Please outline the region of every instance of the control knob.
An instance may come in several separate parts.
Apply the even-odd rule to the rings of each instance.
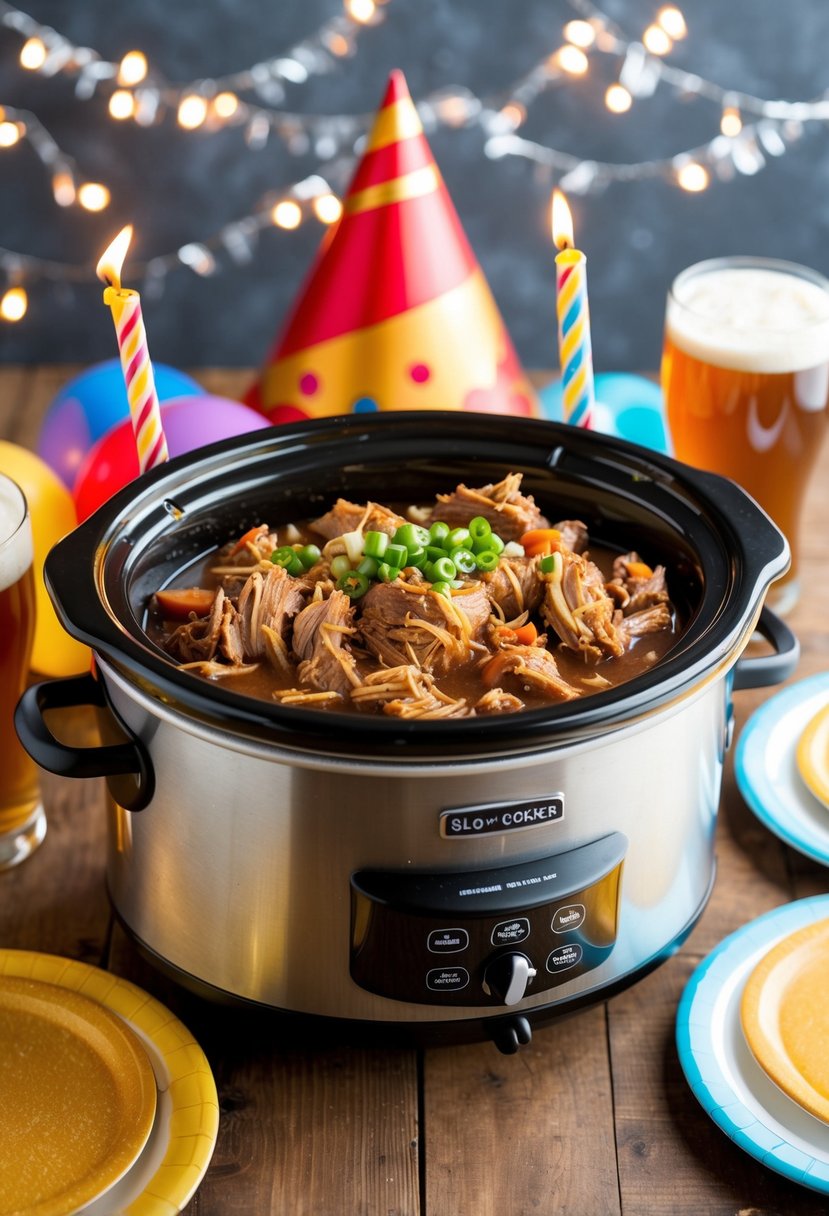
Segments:
[[[513,952],[496,956],[489,964],[484,972],[483,988],[486,993],[498,999],[506,1006],[515,1005],[524,998],[530,982],[536,975],[536,971],[527,955]]]

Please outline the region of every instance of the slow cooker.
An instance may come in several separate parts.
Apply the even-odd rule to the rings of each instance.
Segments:
[[[798,658],[795,637],[761,605],[768,585],[789,565],[787,541],[759,507],[737,485],[619,440],[547,422],[455,412],[404,412],[309,421],[256,432],[173,460],[124,489],[51,551],[44,571],[64,628],[94,649],[95,674],[30,687],[18,706],[17,730],[32,756],[48,770],[76,776],[105,775],[110,792],[107,881],[113,908],[142,952],[181,983],[204,995],[385,1035],[435,1043],[490,1037],[506,1052],[529,1040],[532,1026],[612,995],[669,956],[691,930],[706,904],[715,876],[714,835],[724,758],[732,727],[731,690],[782,681]],[[685,627],[664,660],[620,686],[578,700],[510,715],[431,722],[288,707],[253,699],[178,669],[145,632],[148,598],[199,558],[259,521],[273,525],[320,514],[337,498],[422,503],[462,482],[472,486],[495,482],[514,470],[550,518],[582,518],[594,542],[637,551],[664,565]],[[59,743],[45,722],[47,710],[85,703],[98,705],[105,746],[80,751]],[[757,627],[772,641],[773,653],[748,659],[743,651]]]

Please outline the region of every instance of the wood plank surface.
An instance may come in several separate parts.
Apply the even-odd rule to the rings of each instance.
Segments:
[[[801,897],[829,891],[829,870],[785,846],[754,817],[743,801],[733,773],[733,748],[726,764],[717,837],[718,877],[712,898],[696,929],[670,961],[612,1001],[535,1031],[531,1045],[512,1057],[500,1056],[490,1043],[421,1050],[296,1041],[287,1025],[272,1017],[218,1009],[182,991],[146,964],[110,916],[104,889],[105,816],[102,783],[42,776],[49,828],[45,844],[27,863],[0,877],[0,945],[59,953],[108,967],[153,993],[187,1024],[206,1051],[216,1078],[222,1112],[218,1142],[209,1170],[187,1210],[195,1216],[352,1216],[667,1216],[814,1216],[829,1212],[827,1199],[783,1179],[737,1148],[701,1109],[683,1077],[673,1039],[677,1005],[693,969],[725,936],[767,910]],[[803,567],[809,588],[789,620],[802,642],[802,659],[792,682],[829,667],[829,451],[825,447],[806,502]],[[34,448],[45,409],[75,368],[0,368],[0,437]],[[206,391],[237,398],[250,383],[250,372],[206,368],[193,374]],[[775,690],[760,689],[735,695],[736,733]],[[78,713],[67,725],[79,740],[94,746],[95,723]]]

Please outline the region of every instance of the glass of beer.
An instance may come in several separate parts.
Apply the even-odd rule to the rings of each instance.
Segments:
[[[35,599],[32,534],[26,499],[16,483],[0,473],[0,870],[6,869],[25,859],[44,840],[46,821],[40,795],[37,767],[18,741],[13,722],[15,706],[26,685],[34,633]]]
[[[786,576],[771,587],[767,602],[779,612],[789,612],[798,598],[799,521],[808,478],[817,458],[826,427],[829,392],[829,280],[805,267],[774,259],[731,257],[702,262],[682,272],[674,281],[668,296],[661,378],[675,456],[686,463],[730,477],[747,489],[786,535],[792,551],[792,565]]]

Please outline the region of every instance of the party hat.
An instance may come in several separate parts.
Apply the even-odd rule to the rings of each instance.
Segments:
[[[326,235],[306,281],[260,376],[246,400],[277,422],[303,417],[404,409],[458,409],[506,414],[539,415],[538,399],[521,368],[490,289],[470,247],[430,149],[401,71],[393,71],[362,157],[343,202],[343,215]]]

